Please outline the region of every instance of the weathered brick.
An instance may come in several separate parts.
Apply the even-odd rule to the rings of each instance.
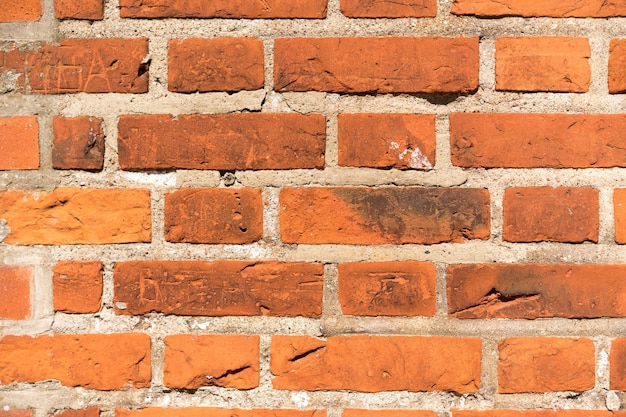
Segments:
[[[591,74],[589,59],[591,52],[588,38],[548,37],[501,37],[496,40],[496,90],[507,91],[534,92],[538,91],[555,92],[588,92]]]
[[[203,386],[215,386],[240,389],[251,389],[259,386],[259,336],[231,335],[173,335],[165,338],[164,369],[164,385],[171,388],[182,389],[197,389]]]
[[[166,314],[215,316],[237,315],[242,316],[296,316],[317,317],[321,315],[323,285],[323,268],[322,264],[242,261],[218,261],[214,262],[192,261],[130,261],[116,264],[114,272],[116,313],[128,315],[155,312]]]
[[[102,20],[104,17],[104,0],[54,0],[55,17],[58,19],[73,19],[96,20]]]
[[[73,410],[74,409],[68,409],[58,413],[54,414],[54,417],[100,417],[100,409],[97,407],[89,407],[89,408]]]
[[[168,87],[170,91],[183,93],[221,91],[257,90],[264,87],[264,54],[262,42],[258,39],[244,38],[229,38],[199,39],[174,39],[169,42],[168,55]]]
[[[144,93],[148,91],[148,63],[143,62],[148,54],[148,39],[108,39],[62,39],[58,45],[48,44],[33,44],[30,49],[23,50],[15,45],[8,50],[0,50],[0,75],[9,72],[19,75],[16,86],[18,91],[49,94],[61,94],[85,92],[90,93]]]
[[[0,3],[0,22],[29,21],[35,21],[39,20],[43,12],[42,5],[42,0],[21,0],[14,2],[6,2]]]
[[[11,117],[0,117],[0,170],[27,169],[35,169],[39,168],[38,120],[36,116],[15,116]]]
[[[532,338],[513,338],[505,339],[499,342],[498,385],[500,393],[544,392],[561,391],[585,391],[593,388],[595,384],[595,352],[593,340],[582,338],[578,339],[564,338],[534,337]]]
[[[626,317],[626,302],[621,295],[626,293],[626,283],[623,278],[626,273],[626,265],[527,264],[473,264],[449,266],[447,272],[447,295],[450,317],[466,319],[502,318],[519,319],[531,319],[551,317],[580,318]]]
[[[481,360],[481,340],[474,338],[459,338],[404,336],[359,336],[332,336],[324,340],[308,336],[273,336],[270,351],[270,369],[273,376],[273,387],[277,389],[296,390],[349,390],[365,392],[395,391],[404,390],[412,392],[423,391],[451,391],[459,393],[476,392],[480,386]]]
[[[469,93],[478,88],[478,38],[406,37],[366,38],[346,38],[300,38],[275,40],[274,82],[276,91],[321,91],[343,93]]]
[[[220,170],[324,168],[324,161],[326,120],[320,115],[253,113],[202,115],[180,115],[175,119],[169,115],[130,115],[121,117],[118,126],[119,131],[118,148],[120,167],[126,170],[181,169]]]
[[[127,388],[144,388],[150,386],[151,371],[150,364],[150,338],[147,334],[130,333],[126,334],[114,334],[46,335],[34,337],[26,336],[6,336],[0,339],[0,384],[5,385],[17,382],[26,382],[33,383],[52,379],[57,380],[64,386],[79,386],[86,389],[109,390],[117,390]]]
[[[450,118],[450,127],[452,162],[455,166],[490,168],[602,168],[626,166],[626,150],[622,145],[622,134],[626,129],[626,115],[622,114],[580,114],[574,115],[566,114],[462,113],[451,113]]]
[[[612,341],[609,361],[610,371],[610,389],[615,390],[626,390],[626,338],[618,338]]]
[[[342,413],[342,417],[436,417],[437,413],[433,411],[427,410],[388,409],[384,410],[351,409],[345,409]]]
[[[100,244],[142,242],[149,242],[151,238],[150,192],[146,189],[105,189],[59,188],[51,192],[43,192],[14,190],[0,191],[0,219],[5,219],[10,232],[3,242],[11,244],[45,244],[50,245],[73,244]]]
[[[436,272],[433,263],[406,261],[404,262],[371,262],[343,263],[338,265],[338,287],[339,299],[344,314],[360,316],[433,316],[436,308]]]
[[[293,0],[265,0],[261,2],[255,2],[247,0],[213,0],[209,2],[202,0],[152,0],[148,2],[142,0],[120,0],[120,13],[121,17],[138,18],[230,18],[234,19],[305,18],[320,19],[326,17],[327,0],[311,0],[294,2]]]
[[[197,189],[193,188],[179,190],[165,195],[165,240],[172,242],[203,243],[226,244],[249,243],[262,239],[263,234],[263,203],[260,189]]]
[[[548,241],[578,243],[586,241],[597,242],[599,226],[599,195],[597,189],[586,187],[577,188],[563,187],[556,188],[548,187],[518,187],[505,190],[503,205],[503,239],[510,242],[531,242]]]
[[[286,243],[315,244],[333,243],[346,244],[398,244],[413,243],[432,244],[444,242],[462,242],[468,239],[488,239],[490,232],[490,215],[489,192],[484,189],[455,188],[389,187],[372,188],[364,187],[307,187],[303,188],[284,188],[280,195],[280,225],[282,241]]]
[[[99,311],[101,307],[101,301],[103,289],[103,266],[101,262],[95,261],[63,261],[57,263],[53,270],[53,306],[55,311],[61,311],[67,313],[95,313]]]
[[[33,274],[33,268],[26,266],[14,266],[4,265],[0,267],[0,319],[10,319],[17,320],[30,318],[32,306],[31,299],[31,289]]]
[[[615,189],[613,197],[614,210],[615,232],[615,241],[620,244],[626,244],[626,189]]]
[[[437,4],[436,0],[384,0],[380,1],[376,0],[341,0],[340,8],[343,14],[348,17],[357,18],[391,18],[414,17],[435,17],[437,13]]]
[[[326,417],[326,410],[306,410],[284,409],[230,409],[202,407],[168,408],[155,408],[147,408],[139,410],[125,410],[117,408],[115,413],[115,417],[171,417],[173,412],[178,417],[204,417],[208,416],[215,417],[232,417],[236,416],[241,417]]]
[[[451,13],[463,15],[474,15],[484,17],[520,16],[525,17],[555,17],[559,18],[572,17],[605,17],[626,16],[626,3],[622,0],[587,0],[582,2],[578,0],[560,0],[556,2],[529,0],[454,0]]]
[[[52,152],[52,160],[53,168],[58,169],[77,169],[98,171],[103,169],[105,147],[104,134],[102,127],[102,119],[85,116],[73,118],[57,117],[53,118],[53,128],[54,136]]]
[[[626,413],[618,411],[598,410],[577,410],[573,409],[561,410],[548,410],[544,409],[532,410],[506,410],[498,409],[496,410],[483,410],[479,411],[475,410],[452,410],[452,417],[623,417]]]
[[[20,410],[22,409],[6,410],[0,409],[0,417],[32,417],[33,415],[33,411],[31,410]]]
[[[610,41],[608,77],[609,91],[611,93],[626,93],[626,39],[613,39]],[[623,8],[626,9],[626,3]]]
[[[339,114],[338,119],[338,164],[344,166],[368,167],[377,168],[419,169],[432,169],[435,162],[436,139],[435,132],[435,115],[399,114]]]

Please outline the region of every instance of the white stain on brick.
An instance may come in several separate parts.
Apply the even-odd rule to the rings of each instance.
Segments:
[[[427,156],[418,148],[413,149],[409,147],[404,150],[398,154],[398,159],[401,161],[405,161],[405,157],[409,155],[407,162],[406,160],[407,165],[411,168],[418,169],[432,169],[433,167]],[[390,150],[398,150],[400,145],[396,142],[390,142]]]

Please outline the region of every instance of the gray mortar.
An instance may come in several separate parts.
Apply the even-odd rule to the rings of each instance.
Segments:
[[[104,417],[113,417],[115,407],[169,406],[174,407],[199,406],[254,408],[327,408],[329,417],[339,417],[343,408],[390,408],[431,409],[446,417],[451,409],[538,408],[621,409],[625,393],[609,391],[607,354],[612,340],[626,334],[626,319],[448,320],[444,271],[450,263],[518,262],[625,263],[626,247],[614,244],[612,189],[626,186],[625,169],[467,169],[451,166],[448,128],[450,112],[621,113],[626,109],[626,95],[609,95],[607,84],[608,39],[626,37],[626,18],[596,19],[507,18],[483,19],[450,16],[451,0],[438,0],[438,18],[412,19],[348,19],[339,12],[339,0],[329,0],[328,17],[323,20],[207,20],[201,19],[139,20],[119,18],[117,0],[107,0],[104,22],[56,21],[53,16],[53,0],[44,0],[44,16],[39,22],[0,24],[0,41],[55,41],[67,37],[148,37],[150,46],[150,81],[148,94],[25,95],[14,93],[15,78],[5,74],[0,80],[0,116],[38,115],[40,125],[41,169],[37,171],[10,171],[0,173],[1,188],[51,190],[60,186],[150,188],[152,197],[153,235],[152,244],[48,246],[0,246],[0,263],[35,266],[32,321],[0,321],[0,334],[105,333],[140,331],[152,336],[153,387],[106,393],[65,387],[54,381],[0,387],[0,405],[12,408],[35,408],[35,417],[42,417],[62,408],[102,407]],[[322,170],[264,171],[236,172],[233,187],[262,187],[264,209],[264,239],[250,245],[199,245],[167,243],[163,236],[163,210],[165,193],[184,187],[223,187],[227,185],[217,171],[191,171],[135,173],[117,171],[117,122],[120,115],[151,113],[224,113],[261,110],[267,112],[321,113],[327,117],[326,169]],[[492,240],[460,244],[381,246],[332,245],[282,245],[279,240],[278,199],[280,187],[318,185],[486,187],[491,194]],[[480,337],[483,341],[483,372],[480,392],[473,394],[387,392],[383,393],[327,392],[297,392],[273,390],[269,368],[270,337],[274,334],[302,334],[320,336],[357,333]],[[280,37],[328,37],[334,36],[480,36],[480,87],[475,94],[450,98],[449,104],[437,104],[432,97],[417,95],[343,95],[314,92],[281,94],[273,91],[273,39]],[[152,314],[139,317],[116,316],[113,311],[113,267],[116,262],[139,259],[256,259],[322,262],[326,265],[322,319],[250,317],[181,317]],[[337,114],[347,112],[408,112],[437,114],[436,168],[430,171],[407,171],[346,168],[337,166]],[[600,190],[600,239],[598,244],[561,244],[551,243],[513,244],[502,241],[502,198],[505,188],[526,185],[591,186]],[[435,262],[437,270],[437,311],[433,318],[358,318],[341,315],[337,294],[337,262],[411,260]],[[497,394],[497,342],[505,337],[534,336],[592,337],[596,346],[597,386],[581,394],[567,392],[507,395]],[[164,336],[181,333],[261,334],[261,380],[259,388],[247,391],[208,387],[194,393],[173,391],[162,386],[162,356]],[[590,38],[592,81],[588,94],[510,93],[495,92],[494,41],[499,36],[543,36],[581,36]],[[167,91],[167,44],[170,39],[193,37],[234,37],[251,36],[264,42],[266,84],[263,90],[234,93],[177,94]],[[54,115],[70,116],[87,115],[103,118],[106,135],[105,167],[101,173],[51,170],[51,120]],[[59,260],[99,260],[104,262],[104,290],[102,311],[92,315],[72,315],[52,312],[51,268]],[[0,238],[6,235],[6,225],[0,223]]]

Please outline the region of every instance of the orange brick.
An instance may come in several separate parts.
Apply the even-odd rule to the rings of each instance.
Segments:
[[[613,197],[614,210],[615,228],[615,241],[620,244],[626,244],[626,189],[615,189]]]
[[[58,19],[73,19],[96,20],[102,20],[104,17],[104,0],[55,0],[54,4],[55,12],[55,17]]]
[[[366,392],[395,391],[451,391],[459,393],[475,392],[479,389],[481,368],[481,340],[473,338],[423,337],[413,336],[337,336],[323,339],[307,336],[272,336],[270,369],[273,376],[273,387],[277,389],[296,390],[348,390]]]
[[[58,169],[78,169],[99,171],[103,169],[105,147],[104,134],[102,127],[102,119],[84,116],[75,118],[55,117],[53,123],[54,138],[52,152],[52,160],[53,168]]]
[[[12,117],[0,117],[0,170],[27,169],[39,169],[39,163],[38,121],[36,116],[16,116]]]
[[[503,239],[510,242],[531,242],[548,241],[578,243],[586,241],[597,242],[599,226],[599,197],[598,190],[588,187],[574,188],[562,187],[558,188],[546,187],[521,187],[507,189],[504,194],[503,211]]]
[[[208,416],[215,417],[231,417],[235,416],[242,417],[326,417],[326,410],[303,410],[281,409],[232,409],[199,407],[173,408],[158,408],[147,408],[139,410],[130,410],[116,409],[115,417],[171,417],[174,412],[177,417],[204,417]]]
[[[105,189],[59,188],[51,192],[20,191],[16,190],[0,191],[0,218],[5,219],[11,231],[5,239],[3,243],[16,244],[46,244],[51,245],[74,244],[100,244],[142,242],[149,242],[151,238],[150,190],[138,189]]]
[[[341,0],[340,8],[343,14],[348,17],[357,18],[386,18],[419,17],[435,17],[437,13],[437,4],[436,0],[384,0],[380,1],[376,0]]]
[[[626,338],[617,338],[612,342],[609,361],[610,371],[610,389],[615,390],[626,390]]]
[[[303,188],[283,188],[280,195],[280,225],[282,241],[286,243],[315,244],[335,243],[342,244],[404,244],[409,243],[432,244],[444,242],[462,242],[468,239],[488,239],[490,232],[490,211],[488,191],[483,189],[453,188],[389,187],[372,188],[366,187],[303,187]]]
[[[399,114],[339,114],[338,119],[338,164],[344,166],[383,168],[414,169],[432,169],[435,162],[436,139],[435,134],[435,115]]]
[[[97,407],[89,407],[89,408],[74,410],[71,409],[65,410],[59,413],[54,414],[54,417],[100,417],[100,409]]]
[[[31,417],[34,415],[33,414],[32,410],[20,410],[17,409],[13,410],[0,410],[0,417]]]
[[[452,417],[623,417],[626,413],[617,411],[615,412],[604,410],[525,410],[499,410],[486,410],[482,411],[466,410],[452,410]]]
[[[276,91],[321,91],[341,93],[468,93],[478,89],[478,38],[452,38],[430,37],[419,38],[403,37],[369,38],[346,38],[306,38],[276,39],[274,46],[274,79]]]
[[[408,410],[404,409],[400,410],[391,409],[387,410],[376,410],[354,409],[344,409],[341,417],[436,417],[437,413],[433,411],[425,410]]]
[[[588,0],[582,2],[578,0],[560,0],[556,2],[531,0],[454,0],[451,13],[465,15],[474,15],[484,17],[520,16],[525,17],[555,17],[559,18],[574,17],[605,17],[626,16],[626,4],[622,1]]]
[[[99,311],[101,307],[101,301],[103,289],[103,266],[101,262],[93,261],[64,261],[56,264],[53,270],[53,305],[55,311],[61,311],[67,313],[95,313]]]
[[[29,21],[35,21],[39,20],[43,12],[41,0],[23,0],[15,1],[2,0],[0,3],[0,22]]]
[[[556,92],[588,92],[591,74],[589,59],[591,54],[589,40],[585,38],[547,37],[521,37],[517,38],[501,37],[496,40],[496,89],[502,91],[510,91],[533,92],[539,91]]]
[[[339,299],[344,314],[360,316],[433,316],[436,308],[436,273],[434,265],[430,263],[405,261],[406,262],[371,262],[343,263],[338,265],[338,285]]]
[[[173,335],[165,338],[164,371],[164,385],[171,388],[180,389],[196,389],[203,386],[215,386],[240,389],[251,389],[259,386],[259,336],[229,335]]]
[[[17,320],[30,318],[32,306],[31,299],[31,289],[33,274],[33,268],[24,266],[0,266],[0,319],[10,319]]]
[[[593,341],[589,339],[534,337],[536,338],[513,338],[505,339],[499,342],[498,385],[500,393],[544,392],[563,391],[584,391],[594,388],[595,382],[595,353]]]
[[[613,39],[610,41],[608,78],[609,90],[610,93],[626,93],[626,39]]]
[[[86,389],[109,390],[117,390],[127,388],[145,388],[150,386],[150,338],[147,334],[129,333],[127,334],[113,334],[47,335],[34,337],[26,336],[6,336],[0,339],[0,384],[5,385],[18,382],[34,383],[52,379],[57,380],[64,386],[79,386]]]

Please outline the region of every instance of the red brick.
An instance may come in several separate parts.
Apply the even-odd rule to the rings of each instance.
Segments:
[[[263,203],[260,189],[199,189],[194,188],[178,190],[165,195],[165,240],[172,242],[203,243],[226,244],[251,243],[260,240],[263,235]]]
[[[344,314],[360,316],[434,316],[436,305],[436,273],[434,265],[430,263],[406,261],[404,262],[371,262],[343,263],[338,265],[338,285],[339,299]]]
[[[593,341],[589,339],[535,337],[533,338],[513,338],[505,339],[499,342],[498,385],[500,393],[546,392],[561,391],[575,391],[579,392],[593,389],[595,384],[595,353]]]
[[[469,93],[478,88],[478,38],[404,37],[370,38],[347,38],[300,38],[275,40],[274,82],[276,91],[321,91],[343,93]]]
[[[120,117],[118,145],[120,168],[127,170],[179,169],[220,170],[323,168],[324,162],[326,121],[322,115],[251,113],[202,115],[180,115],[176,119],[169,115],[130,115]]]
[[[100,171],[103,167],[105,150],[104,133],[102,127],[102,119],[85,116],[73,118],[57,117],[53,118],[53,124],[54,138],[52,152],[52,158],[53,168],[58,169],[76,169]]]
[[[457,166],[465,167],[500,168],[602,168],[626,166],[626,151],[622,145],[622,134],[626,129],[626,115],[622,114],[611,115],[583,114],[546,114],[452,113],[450,117],[450,124],[452,163]]]
[[[97,407],[89,407],[89,408],[74,410],[71,409],[65,410],[59,413],[54,414],[54,417],[100,417],[100,409]]]
[[[264,56],[263,45],[260,40],[248,38],[217,38],[215,39],[174,39],[169,42],[168,57],[168,87],[170,91],[183,93],[221,91],[257,90],[264,87]]]
[[[613,197],[614,208],[615,230],[615,241],[620,244],[626,244],[626,189],[615,189]]]
[[[356,409],[344,409],[341,417],[437,417],[437,412],[426,410],[411,410],[401,409],[376,410]]]
[[[610,371],[610,389],[615,390],[626,390],[626,338],[617,338],[612,342],[609,361]]]
[[[621,295],[626,293],[626,283],[623,278],[626,273],[626,265],[527,264],[474,264],[448,266],[447,277],[447,284],[449,312],[450,317],[466,319],[504,318],[517,319],[531,319],[553,317],[578,318],[626,317],[626,302]]]
[[[572,17],[605,17],[626,16],[626,3],[621,0],[587,0],[582,2],[578,0],[560,0],[556,2],[531,0],[454,0],[452,7],[452,14],[473,15],[484,17],[520,16],[525,17],[555,17],[559,18]]]
[[[483,189],[457,188],[385,187],[376,188],[361,187],[307,187],[303,188],[284,188],[280,195],[280,225],[282,241],[286,243],[315,244],[404,244],[409,243],[432,244],[444,242],[462,242],[468,239],[488,239],[490,232],[490,207],[488,191]]]
[[[565,187],[556,188],[548,187],[518,187],[505,190],[503,205],[503,239],[510,242],[530,242],[549,241],[575,243],[587,241],[597,242],[599,225],[599,197],[598,190],[590,187],[573,188]]]
[[[338,164],[344,166],[408,169],[432,169],[435,162],[436,139],[435,132],[435,115],[399,114],[339,114],[338,119]]]
[[[0,409],[0,417],[30,417],[34,416],[32,410],[17,410],[19,409],[11,410],[4,410]]]
[[[55,0],[54,4],[55,12],[55,17],[58,19],[73,19],[96,20],[102,20],[104,17],[104,0]]]
[[[173,413],[178,417],[204,417],[208,416],[215,417],[318,417],[326,417],[326,410],[303,410],[281,409],[232,409],[199,407],[175,408],[158,408],[147,408],[139,410],[130,410],[116,409],[115,417],[171,417]]]
[[[75,244],[105,244],[116,243],[149,242],[151,238],[150,192],[146,189],[107,189],[59,188],[51,192],[44,192],[13,190],[0,191],[0,218],[5,219],[10,232],[3,242],[11,244],[37,244],[52,245]]]
[[[437,4],[436,0],[384,0],[380,1],[376,0],[341,0],[341,11],[345,16],[355,18],[391,18],[414,17],[435,17],[437,13]]]
[[[468,410],[452,410],[452,417],[623,417],[626,413],[619,411],[615,412],[604,410],[576,410],[572,409],[568,410],[499,410],[486,410],[482,411]]]
[[[39,163],[38,121],[36,116],[16,116],[12,117],[0,117],[0,170],[27,169],[39,169]]]
[[[150,364],[150,338],[147,334],[129,333],[127,334],[114,334],[46,335],[34,337],[26,336],[6,336],[0,339],[0,384],[5,385],[17,382],[35,383],[52,379],[57,380],[64,386],[79,386],[86,389],[109,390],[117,390],[127,388],[144,388],[150,386],[151,371]]]
[[[311,0],[294,2],[293,0],[267,0],[256,2],[248,0],[213,0],[209,2],[202,0],[153,0],[149,2],[142,0],[120,0],[120,13],[121,17],[138,18],[231,18],[236,19],[241,18],[250,19],[285,18],[307,18],[320,19],[326,17],[327,0]]]
[[[251,389],[259,386],[259,336],[231,335],[174,335],[165,338],[164,370],[164,385],[171,388],[180,389],[197,389],[203,386],[215,386],[239,389]]]
[[[95,313],[99,311],[101,307],[101,301],[103,289],[103,266],[101,262],[93,261],[63,261],[57,263],[53,270],[53,303],[55,311],[61,311],[67,313]]]
[[[238,315],[243,316],[294,316],[317,317],[321,315],[323,285],[323,268],[322,264],[242,261],[130,261],[116,264],[114,273],[116,313],[127,315],[155,312],[166,314],[214,316]]]
[[[611,39],[610,43],[609,58],[608,81],[610,93],[626,93],[626,39]],[[626,9],[626,4],[623,8]]]
[[[554,92],[587,92],[589,88],[591,73],[589,62],[590,52],[589,40],[585,38],[551,37],[522,37],[516,38],[502,37],[496,40],[496,90],[505,91],[535,92],[539,91]]]
[[[31,301],[31,289],[33,274],[33,268],[25,266],[6,266],[0,266],[0,319],[10,319],[17,320],[30,318],[32,306]]]
[[[42,0],[21,0],[14,2],[4,2],[0,3],[0,22],[27,21],[35,21],[39,20],[43,12],[42,5]]]
[[[85,92],[90,93],[144,93],[148,91],[148,63],[142,63],[148,54],[148,39],[63,39],[58,45],[48,44],[33,44],[28,50],[20,49],[15,45],[7,51],[0,51],[0,76],[8,71],[19,74],[16,87],[18,91],[49,94],[61,94]]]
[[[273,387],[277,389],[296,390],[348,390],[366,392],[397,391],[451,391],[459,393],[477,392],[480,385],[481,363],[481,340],[474,338],[422,337],[414,336],[336,336],[323,339],[307,336],[272,336],[270,369],[273,376]]]

